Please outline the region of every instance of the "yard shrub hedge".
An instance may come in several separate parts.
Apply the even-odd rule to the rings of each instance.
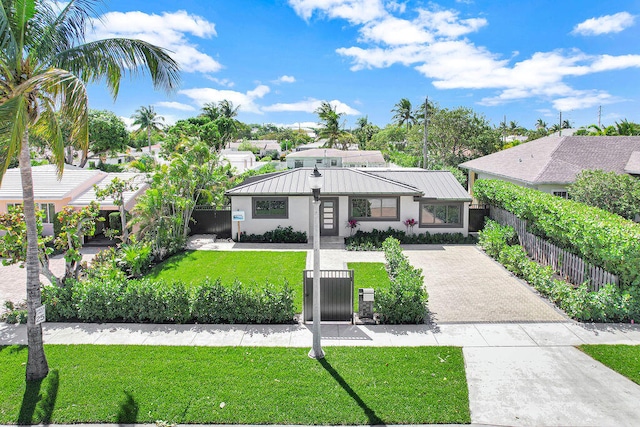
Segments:
[[[477,180],[473,188],[474,196],[481,201],[504,209],[527,221],[532,233],[549,240],[559,246],[582,257],[587,261],[617,275],[623,285],[640,285],[640,225],[619,216],[603,210],[503,181],[495,180]]]
[[[421,269],[417,269],[410,265],[400,246],[400,241],[393,238],[387,238],[383,243],[388,274],[391,282],[389,290],[377,291],[375,298],[375,310],[379,315],[381,323],[392,324],[412,324],[424,323],[427,313],[428,294],[424,288],[424,283]]]
[[[240,242],[271,243],[307,243],[307,233],[302,231],[294,231],[291,226],[285,227],[279,226],[275,229],[261,234],[250,234],[248,235],[244,232],[241,233]]]
[[[541,265],[529,259],[524,249],[516,244],[512,244],[515,231],[512,227],[503,226],[492,220],[488,220],[483,231],[479,232],[479,245],[489,254],[517,276],[523,279],[554,303],[571,317],[579,321],[614,322],[636,320],[640,319],[640,293],[637,286],[623,290],[613,285],[608,285],[595,292],[590,292],[586,283],[576,288],[564,281],[554,278],[554,273],[551,267]]]
[[[127,281],[117,277],[91,278],[81,282],[74,282],[65,287],[47,286],[43,287],[43,301],[47,306],[47,321],[54,321],[161,323],[288,323],[293,321],[295,312],[293,300],[293,291],[287,286],[280,291],[267,282],[265,289],[258,291],[242,288],[240,282],[231,287],[224,287],[219,280],[213,282],[207,279],[193,287],[179,281],[173,282],[152,281],[148,279],[131,280]]]
[[[382,244],[387,238],[391,237],[397,240],[402,244],[477,244],[477,237],[470,235],[466,237],[461,233],[438,233],[432,234],[427,231],[423,233],[415,233],[407,234],[405,231],[394,229],[390,227],[386,230],[379,230],[375,229],[370,232],[364,232],[359,230],[351,236],[345,238],[346,250],[356,251],[382,250]]]

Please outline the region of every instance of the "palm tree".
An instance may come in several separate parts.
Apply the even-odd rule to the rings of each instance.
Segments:
[[[218,103],[219,110],[221,115],[228,118],[232,119],[238,115],[238,110],[241,106],[234,107],[233,103],[231,101],[224,99]]]
[[[339,143],[340,139],[344,132],[340,127],[340,118],[344,113],[338,113],[329,102],[323,101],[320,106],[315,111],[322,123],[321,122],[322,127],[317,132],[317,139],[326,139],[327,141],[325,145],[329,148],[332,148]]]
[[[41,325],[36,325],[36,309],[42,304],[39,277],[38,240],[31,166],[29,136],[34,135],[47,142],[60,176],[64,167],[64,143],[60,123],[63,118],[69,120],[71,127],[68,142],[88,151],[88,101],[84,82],[94,82],[104,79],[113,96],[117,96],[122,73],[137,73],[148,70],[156,87],[173,90],[179,82],[179,68],[165,50],[139,40],[121,39],[108,39],[84,43],[86,25],[99,0],[69,0],[61,10],[54,9],[53,2],[46,0],[3,0],[0,4],[0,179],[14,156],[18,155],[22,182],[24,217],[26,227],[27,253],[26,257],[28,318],[27,322],[28,356],[26,371],[26,381],[42,379],[48,374],[48,366],[43,347]]]
[[[411,125],[415,124],[416,120],[415,116],[413,115],[411,102],[406,98],[402,98],[394,107],[391,111],[395,113],[392,119],[396,122],[398,126],[402,126],[405,123],[408,131]]]
[[[131,116],[134,120],[133,125],[137,125],[139,126],[136,132],[146,131],[149,150],[150,155],[151,153],[151,136],[152,132],[161,132],[164,127],[163,123],[165,118],[157,115],[153,106],[142,106]]]
[[[541,130],[547,130],[547,124],[543,119],[539,118],[536,123],[536,129]]]

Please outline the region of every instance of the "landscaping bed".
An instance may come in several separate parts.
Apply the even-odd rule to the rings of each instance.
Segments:
[[[470,423],[467,385],[461,348],[451,347],[372,348],[331,347],[323,361],[310,359],[305,348],[106,346],[86,345],[45,345],[51,371],[42,382],[24,383],[24,365],[28,349],[24,346],[0,347],[0,424],[72,423],[142,423],[261,424],[315,424],[338,425],[461,423]]]

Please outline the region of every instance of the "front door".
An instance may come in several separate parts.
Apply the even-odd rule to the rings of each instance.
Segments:
[[[338,198],[321,198],[320,215],[320,236],[336,236],[339,234],[338,229]]]

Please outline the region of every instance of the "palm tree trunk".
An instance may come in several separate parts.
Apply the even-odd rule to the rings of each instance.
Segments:
[[[147,126],[147,132],[148,142],[149,154],[151,157],[151,127]]]
[[[27,275],[27,302],[28,318],[27,322],[28,356],[26,371],[26,380],[29,381],[42,379],[46,377],[49,370],[43,346],[42,328],[40,324],[36,325],[36,310],[41,304],[41,292],[39,276],[40,272],[38,252],[38,235],[35,212],[33,183],[28,138],[29,133],[25,132],[19,158],[19,162],[23,191],[24,215],[27,237],[26,271]]]

